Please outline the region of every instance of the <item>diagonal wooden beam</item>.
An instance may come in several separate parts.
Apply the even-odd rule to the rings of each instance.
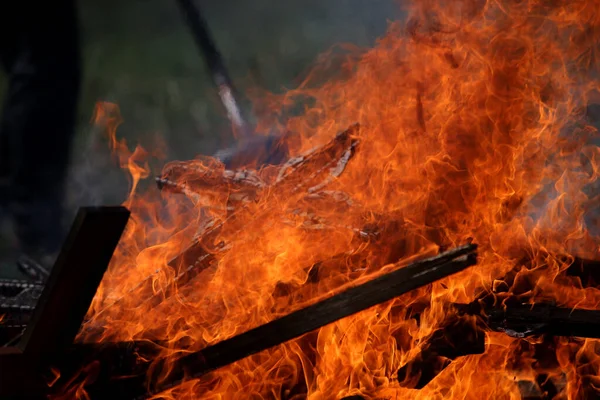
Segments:
[[[404,266],[398,265],[398,269],[346,290],[300,310],[199,351],[187,354],[164,369],[157,365],[152,366],[152,371],[162,374],[168,371],[167,376],[162,375],[160,380],[150,374],[148,362],[140,364],[140,360],[155,360],[160,350],[158,346],[147,343],[142,346],[137,345],[132,353],[132,345],[118,344],[106,346],[90,360],[109,360],[105,362],[100,361],[103,370],[108,369],[110,373],[98,373],[109,380],[98,380],[86,389],[91,398],[103,398],[119,394],[119,399],[145,398],[147,395],[161,392],[177,385],[184,379],[193,379],[213,370],[235,362],[253,354],[281,344],[343,318],[390,300],[403,294],[461,271],[476,263],[476,245],[470,244],[443,253],[433,257]],[[148,387],[158,381],[162,382],[158,387]],[[121,363],[114,362],[121,359]]]
[[[72,344],[115,250],[131,213],[124,207],[92,207],[80,209],[43,290],[30,322],[27,327],[19,344],[23,352],[37,354],[59,351]]]
[[[40,372],[45,363],[54,356],[61,353],[71,345],[80,327],[129,218],[130,213],[125,207],[88,207],[80,209],[73,223],[69,234],[57,259],[31,318],[17,346],[0,348],[0,398],[7,396],[15,396],[29,398],[41,398],[48,387],[43,381]]]

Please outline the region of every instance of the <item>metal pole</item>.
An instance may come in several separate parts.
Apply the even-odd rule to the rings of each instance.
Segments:
[[[207,67],[211,74],[213,81],[218,89],[221,101],[236,132],[241,136],[248,136],[250,132],[248,123],[244,119],[237,97],[237,93],[233,85],[229,74],[226,68],[221,55],[216,46],[213,38],[209,31],[206,23],[198,6],[191,0],[176,0],[186,21],[192,32],[195,41],[204,56]]]

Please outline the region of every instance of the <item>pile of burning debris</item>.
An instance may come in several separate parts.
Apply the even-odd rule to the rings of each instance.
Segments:
[[[133,196],[126,204],[133,216],[101,284],[100,280],[129,216],[124,208],[83,211],[43,291],[38,283],[4,283],[2,338],[8,343],[0,354],[0,393],[61,398],[225,398],[336,399],[455,398],[592,399],[598,396],[600,322],[598,240],[584,226],[585,212],[598,207],[598,198],[584,192],[597,181],[599,149],[587,140],[598,132],[586,122],[578,104],[598,85],[577,81],[590,66],[600,39],[600,3],[567,0],[552,2],[460,2],[458,9],[441,1],[415,3],[405,35],[394,31],[363,59],[352,79],[309,92],[317,105],[287,125],[298,134],[267,143],[263,166],[245,145],[221,155],[221,161],[211,158],[168,164],[157,181],[162,197]],[[121,154],[135,179],[141,177],[138,161]],[[332,136],[348,118],[361,122]],[[28,371],[27,381],[15,378]]]
[[[91,398],[142,398],[157,393],[264,350],[301,336],[338,320],[432,283],[476,264],[476,244],[467,244],[408,264],[399,260],[369,279],[360,278],[330,296],[275,320],[198,351],[188,353],[169,366],[169,371],[156,386],[148,386],[147,381],[151,375],[150,360],[160,352],[160,343],[122,342],[92,345],[70,342],[74,337],[129,215],[125,208],[83,209],[47,286],[37,313],[33,313],[43,288],[43,282],[2,281],[2,305],[4,318],[1,332],[7,345],[21,342],[19,347],[5,347],[0,359],[3,371],[8,367],[30,378],[17,383],[13,378],[1,380],[3,394],[37,395],[41,397],[59,388],[65,394],[58,375],[47,387],[48,378],[41,368],[54,367],[77,375],[79,367],[95,364],[97,380],[86,382],[86,389]],[[492,290],[482,288],[479,296],[470,304],[447,304],[453,310],[438,328],[424,339],[419,352],[396,373],[400,386],[419,389],[425,386],[455,360],[465,356],[484,353],[486,332],[495,331],[516,338],[541,337],[536,343],[522,342],[519,351],[532,351],[546,369],[558,363],[553,354],[553,343],[560,337],[600,338],[600,311],[556,307],[553,303],[527,304],[529,293],[535,288],[535,281],[527,278],[532,265],[543,265],[524,258],[504,277],[494,280]],[[269,183],[247,170],[217,172],[210,169],[199,170],[187,164],[172,164],[157,181],[161,189],[184,194],[198,206],[211,207],[211,189],[225,186],[237,188],[229,198],[228,218],[234,218],[246,202],[255,202],[261,191],[275,189],[283,182],[292,182],[305,202],[329,200],[353,207],[348,195],[325,190],[328,184],[342,173],[359,147],[358,125],[334,137],[333,141],[300,157],[293,158],[277,168],[278,172]],[[222,226],[207,224],[192,245],[169,263],[177,273],[173,287],[184,286],[212,264],[221,252],[227,251],[227,246],[220,242],[213,254],[205,251],[212,237]],[[563,263],[568,266],[559,276],[567,282],[576,282],[584,287],[595,287],[600,280],[600,262],[564,256]],[[552,398],[565,388],[564,377],[539,375],[531,382],[519,382],[524,398]],[[371,226],[359,227],[342,226],[352,231],[365,246],[383,254],[382,249],[394,245],[385,240],[386,228]],[[289,213],[303,216],[305,229],[331,229],[335,223],[317,217],[307,210],[295,209]],[[329,274],[327,261],[308,266],[309,284],[319,280],[320,274]],[[174,294],[166,292],[138,300],[158,305]],[[149,277],[134,290],[144,293],[153,285],[153,277]],[[422,303],[423,309],[414,304],[409,315],[417,320],[427,305]],[[282,283],[277,289],[280,295],[295,289]],[[394,256],[387,254],[381,265],[388,265]],[[183,181],[180,176],[188,174],[196,179]],[[80,262],[87,263],[87,270],[78,269]],[[97,249],[97,241],[105,243],[104,249]],[[536,257],[552,258],[540,252]],[[90,265],[89,259],[97,259],[96,265]],[[109,307],[119,307],[119,299]],[[93,250],[99,255],[89,258]],[[74,311],[72,304],[82,305]],[[361,264],[360,255],[354,262]]]

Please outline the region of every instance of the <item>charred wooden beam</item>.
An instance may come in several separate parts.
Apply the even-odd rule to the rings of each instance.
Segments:
[[[92,207],[80,209],[43,290],[31,318],[17,346],[0,348],[0,397],[5,398],[9,396],[32,398],[42,395],[47,389],[46,383],[41,380],[40,368],[71,345],[78,331],[128,220],[130,211],[123,207]]]
[[[399,296],[407,292],[436,281],[463,270],[476,263],[476,245],[466,245],[426,260],[420,261],[374,279],[361,285],[349,289],[313,305],[209,347],[197,353],[188,354],[181,359],[180,363],[187,366],[187,370],[196,371],[191,376],[199,376],[209,371],[234,362],[240,359],[285,342],[338,320]],[[178,381],[184,377],[177,377]]]
[[[505,306],[486,306],[482,301],[466,304],[455,304],[454,307],[463,314],[480,316],[491,330],[502,332],[512,337],[521,338],[541,335],[588,338],[600,338],[600,310],[577,309],[558,307],[551,304],[513,304]]]
[[[353,287],[310,306],[196,352],[186,354],[163,369],[158,365],[153,365],[151,373],[138,365],[122,367],[122,376],[113,376],[110,382],[103,381],[95,383],[86,389],[92,398],[98,398],[111,393],[119,393],[129,398],[160,392],[177,385],[184,379],[193,379],[213,370],[235,362],[256,353],[281,344],[343,318],[390,300],[412,290],[459,272],[476,263],[476,245],[470,244],[448,251],[437,256],[416,262],[380,276],[363,284]],[[151,382],[161,382],[155,387],[148,387],[147,378]],[[158,380],[154,378],[154,373],[167,375]]]
[[[26,352],[37,354],[62,350],[72,343],[79,329],[122,234],[130,215],[129,211],[123,207],[98,207],[94,208],[82,208],[77,215],[42,293],[29,325],[24,333],[20,347]]]

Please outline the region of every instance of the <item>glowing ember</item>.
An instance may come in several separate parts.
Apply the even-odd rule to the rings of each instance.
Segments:
[[[569,254],[594,259],[600,257],[599,240],[587,229],[599,200],[589,194],[597,179],[599,148],[589,141],[598,132],[585,121],[585,110],[599,83],[596,61],[600,35],[600,0],[519,1],[515,0],[420,0],[410,7],[408,23],[391,25],[389,34],[355,64],[347,65],[351,77],[312,88],[309,83],[274,100],[276,116],[293,103],[310,97],[312,105],[303,116],[286,119],[286,128],[302,136],[295,157],[325,143],[354,123],[361,124],[351,137],[360,142],[350,162],[336,175],[337,161],[323,170],[331,175],[317,191],[298,190],[298,181],[312,181],[316,170],[308,168],[296,179],[278,181],[279,169],[272,167],[247,172],[255,186],[238,181],[213,159],[189,161],[186,172],[173,179],[183,187],[213,173],[221,183],[197,190],[203,201],[189,191],[188,197],[169,194],[158,200],[155,191],[137,193],[137,181],[149,175],[141,148],[132,153],[114,137],[119,118],[115,106],[100,104],[97,117],[108,129],[122,165],[132,173],[134,186],[127,204],[134,216],[93,304],[81,341],[160,340],[168,344],[157,359],[163,368],[189,350],[204,348],[312,303],[350,281],[378,271],[385,263],[472,241],[479,244],[479,266],[385,304],[344,319],[297,340],[250,357],[180,386],[164,397],[216,399],[221,398],[335,399],[359,394],[367,398],[518,399],[525,380],[542,387],[551,379],[567,398],[578,398],[599,385],[600,363],[597,340],[555,339],[547,352],[553,362],[540,362],[536,343],[489,331],[485,335],[485,352],[456,359],[418,391],[399,381],[397,372],[429,345],[425,339],[457,314],[449,303],[468,303],[503,285],[511,284],[498,299],[508,302],[511,292],[527,303],[554,301],[557,306],[595,309],[600,303],[599,289],[557,277],[573,262]],[[203,243],[213,260],[202,272],[173,288],[177,271],[167,265],[191,243],[198,232],[218,226]],[[321,264],[317,279],[311,273],[312,265]],[[152,275],[151,286],[139,284]],[[154,295],[159,301],[141,301]],[[376,231],[377,235],[356,235]]]

